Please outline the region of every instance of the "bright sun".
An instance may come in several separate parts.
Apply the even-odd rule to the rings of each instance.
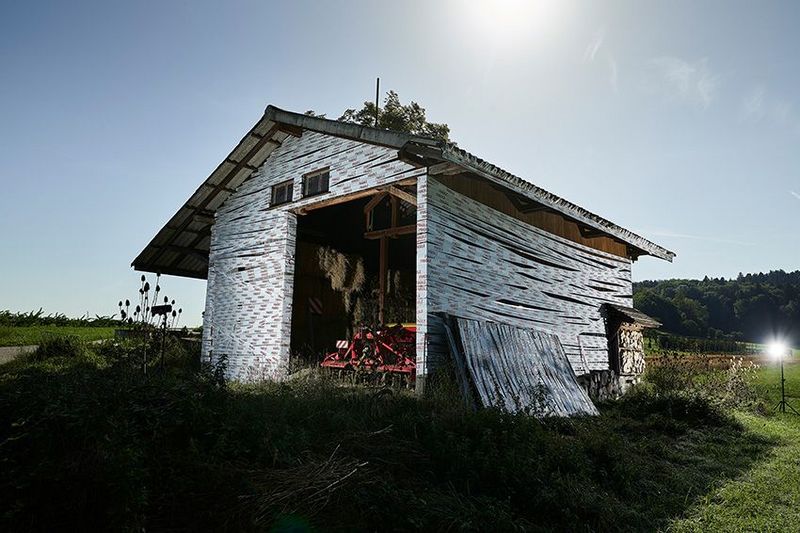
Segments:
[[[539,41],[551,34],[559,27],[563,14],[563,7],[566,3],[556,0],[470,0],[459,4],[465,10],[470,27],[477,35],[499,45],[517,45],[532,41]]]

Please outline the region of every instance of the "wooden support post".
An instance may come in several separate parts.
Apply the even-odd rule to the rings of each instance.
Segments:
[[[380,238],[379,274],[378,319],[379,325],[383,325],[385,322],[385,305],[387,278],[388,262],[388,238],[384,236]]]

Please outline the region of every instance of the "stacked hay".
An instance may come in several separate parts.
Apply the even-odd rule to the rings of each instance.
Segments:
[[[387,324],[415,322],[416,300],[416,279],[415,272],[396,270],[391,270],[388,272],[386,306],[385,315]]]
[[[372,324],[377,322],[379,281],[377,275],[368,275],[362,256],[345,254],[328,247],[320,247],[317,251],[317,258],[319,269],[330,283],[332,289],[342,295],[343,302],[351,327],[361,324]],[[415,273],[397,270],[389,270],[387,276],[387,287],[385,317],[388,324],[407,322],[413,322],[415,318]]]
[[[328,247],[319,247],[317,251],[317,258],[319,269],[330,283],[333,290],[341,294],[345,310],[348,315],[351,326],[364,321],[364,315],[363,294],[367,279],[363,258],[352,254],[345,254]]]

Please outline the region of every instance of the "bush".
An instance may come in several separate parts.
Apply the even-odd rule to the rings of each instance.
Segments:
[[[709,357],[688,355],[672,352],[660,354],[659,357],[650,359],[644,377],[644,384],[651,391],[661,395],[695,397],[721,408],[740,408],[760,411],[761,407],[759,397],[755,388],[758,366],[751,361],[746,362],[741,358],[732,357],[721,360],[713,360]]]
[[[77,358],[86,354],[86,347],[79,337],[73,336],[53,336],[44,338],[35,351],[29,357],[34,361],[42,361],[56,357]]]
[[[131,371],[141,372],[146,356],[148,371],[159,369],[161,365],[162,341],[160,335],[148,336],[139,335],[123,339],[108,340],[95,346],[96,353],[113,366]],[[200,369],[200,345],[189,341],[185,341],[168,334],[163,345],[164,359],[164,366],[170,369],[196,371]]]
[[[626,411],[632,415],[639,417],[648,424],[652,423],[661,424],[673,430],[684,430],[692,425],[719,426],[726,424],[732,424],[736,425],[731,416],[715,402],[711,401],[707,396],[694,389],[659,391],[654,387],[645,386],[634,389],[622,398],[620,402]]]

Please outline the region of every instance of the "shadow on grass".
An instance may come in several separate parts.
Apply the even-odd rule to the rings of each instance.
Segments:
[[[775,443],[748,433],[732,419],[697,399],[638,395],[602,408],[602,416],[592,419],[539,421],[489,410],[466,414],[455,398],[445,392],[421,401],[406,393],[377,394],[372,390],[342,388],[316,376],[300,382],[246,387],[219,387],[208,374],[174,371],[145,380],[134,372],[85,359],[56,360],[20,364],[0,370],[0,502],[3,530],[87,529],[214,530],[312,529],[329,530],[653,530],[665,525],[720,483],[740,475],[766,454]]]

